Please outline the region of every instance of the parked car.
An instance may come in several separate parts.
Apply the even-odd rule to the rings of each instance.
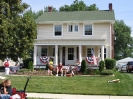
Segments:
[[[127,72],[129,72],[133,71],[133,61],[129,61],[127,64],[127,68],[126,66],[127,69]]]

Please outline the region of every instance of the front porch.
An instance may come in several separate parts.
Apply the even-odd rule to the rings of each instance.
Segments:
[[[40,58],[38,57],[44,56],[51,57],[53,59],[54,65],[58,66],[58,63],[62,63],[64,65],[69,65],[67,64],[74,65],[75,65],[76,60],[78,59],[80,63],[81,63],[82,60],[86,58],[84,57],[88,57],[92,55],[92,50],[94,51],[94,55],[97,57],[98,57],[102,60],[104,60],[104,58],[109,57],[109,53],[106,53],[110,51],[108,50],[110,49],[106,48],[106,51],[104,45],[74,45],[76,44],[70,45],[72,44],[66,45],[56,45],[40,44],[38,45],[34,45],[34,66],[39,65],[44,65],[40,60]],[[81,64],[79,65],[81,66]]]

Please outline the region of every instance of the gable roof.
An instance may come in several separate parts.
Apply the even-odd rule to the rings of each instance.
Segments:
[[[68,11],[64,12],[44,12],[44,14],[37,18],[36,21],[36,22],[40,22],[53,21],[79,21],[94,20],[115,20],[115,17],[113,9],[112,11],[106,10],[97,10],[95,11],[76,11],[66,12]]]

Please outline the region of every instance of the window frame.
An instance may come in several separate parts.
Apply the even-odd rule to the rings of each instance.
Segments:
[[[86,57],[88,57],[88,49],[93,49],[94,53],[95,56],[95,47],[87,47],[86,50]],[[90,56],[89,55],[89,57],[90,57]]]
[[[67,32],[72,33],[78,33],[79,31],[79,24],[71,24],[67,24]],[[71,25],[72,27],[72,31],[69,31],[69,26]],[[75,26],[78,26],[78,31],[75,31]]]
[[[48,57],[48,48],[46,47],[41,47],[41,54],[41,56],[44,56],[45,55],[42,55],[43,54],[45,54],[46,57],[47,55]],[[42,49],[45,48],[47,49],[47,53],[42,53]]]
[[[93,36],[94,34],[94,24],[83,24],[83,36]],[[92,27],[92,35],[85,35],[85,26],[87,25],[91,25]]]
[[[59,37],[63,36],[63,24],[53,24],[53,37]],[[55,35],[55,26],[61,26],[62,27],[61,30],[62,28],[61,35]]]
[[[104,59],[107,58],[107,48],[104,48]],[[99,48],[99,56],[101,59],[101,48]],[[106,51],[105,52],[105,50],[106,50]]]

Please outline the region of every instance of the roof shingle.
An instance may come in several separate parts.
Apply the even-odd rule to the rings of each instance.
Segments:
[[[42,15],[36,19],[36,22],[40,22],[53,21],[79,21],[94,20],[115,20],[115,16],[114,11],[104,10],[97,10],[95,11],[79,11],[63,12],[46,12]]]

